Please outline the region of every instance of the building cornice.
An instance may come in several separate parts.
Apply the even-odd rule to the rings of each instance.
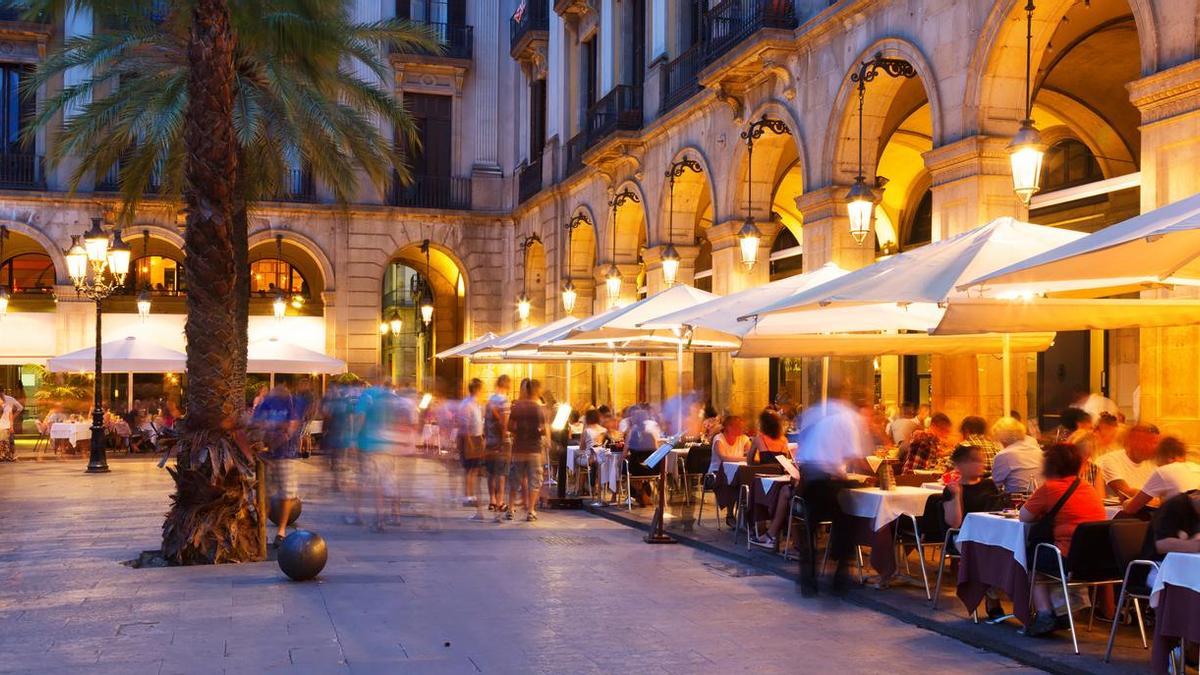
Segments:
[[[1175,67],[1138,79],[1126,85],[1132,103],[1140,111],[1142,124],[1146,125],[1158,122],[1180,115],[1200,111],[1200,60],[1193,60]]]

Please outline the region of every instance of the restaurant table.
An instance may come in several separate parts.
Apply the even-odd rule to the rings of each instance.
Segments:
[[[769,476],[757,476],[750,483],[748,510],[752,520],[760,521],[774,519],[778,505],[780,491],[791,484],[792,480],[789,475],[773,475]]]
[[[839,502],[844,512],[851,517],[854,527],[853,535],[856,544],[869,546],[871,550],[870,558],[872,567],[884,578],[893,577],[897,568],[894,543],[895,521],[903,515],[923,515],[927,500],[932,496],[941,494],[941,490],[928,490],[913,486],[898,486],[891,490],[884,490],[877,488],[853,488],[839,492]]]
[[[49,435],[52,446],[56,440],[66,440],[72,448],[76,447],[79,441],[85,441],[90,442],[91,434],[91,425],[87,422],[59,422],[51,425]]]
[[[785,469],[777,462],[766,464],[750,465],[744,461],[738,462],[722,462],[721,468],[716,472],[716,477],[714,493],[718,506],[722,508],[729,508],[736,502],[742,486],[747,485],[760,474],[781,475]]]
[[[693,446],[682,447],[672,448],[663,460],[668,462],[667,466],[668,474],[672,476],[677,476],[680,472],[680,462],[685,458]]]
[[[601,483],[606,486],[614,493],[618,492],[622,470],[622,461],[623,453],[605,448],[596,449],[598,471]]]
[[[1027,626],[1030,618],[1028,563],[1026,559],[1026,535],[1029,525],[1016,518],[1007,518],[996,514],[977,512],[966,515],[955,543],[961,555],[956,593],[969,612],[975,611],[982,600],[988,587],[993,586],[1002,589],[1013,603],[1013,615]]]
[[[1168,553],[1160,565],[1160,569],[1151,592],[1150,605],[1155,608],[1155,626],[1152,653],[1152,666],[1155,673],[1167,673],[1170,652],[1184,639],[1192,643],[1200,642],[1200,554],[1180,553]]]

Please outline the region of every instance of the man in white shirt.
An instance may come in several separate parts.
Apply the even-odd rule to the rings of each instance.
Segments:
[[[24,409],[22,404],[13,397],[8,395],[4,388],[0,386],[0,461],[15,461],[14,431],[20,415]]]
[[[1154,459],[1159,441],[1159,430],[1151,425],[1137,425],[1128,432],[1125,449],[1110,452],[1100,457],[1097,461],[1106,489],[1107,496],[1125,501],[1136,496],[1156,468]]]
[[[1136,496],[1126,502],[1122,510],[1129,515],[1136,514],[1148,505],[1153,500],[1165,501],[1179,494],[1200,488],[1200,464],[1187,461],[1187,449],[1183,442],[1173,436],[1162,437],[1157,449],[1158,461],[1159,465],[1145,482]]]
[[[1011,417],[1003,417],[992,426],[992,436],[1004,448],[993,457],[992,480],[1007,493],[1030,493],[1040,484],[1044,454],[1040,446],[1027,433],[1023,423]]]
[[[478,378],[473,378],[468,384],[468,395],[460,402],[457,412],[457,424],[461,457],[464,470],[464,487],[468,506],[476,506],[476,514],[470,518],[474,521],[484,521],[484,516],[481,499],[478,490],[480,468],[484,457],[484,431],[482,397],[483,382]]]
[[[847,478],[848,469],[864,465],[868,452],[866,427],[857,410],[846,402],[836,398],[839,385],[830,382],[831,399],[814,404],[802,414],[795,460],[803,478],[803,496],[807,509],[808,545],[802,553],[799,581],[802,595],[812,598],[817,592],[815,541],[815,524],[826,520],[833,523],[829,548],[830,557],[836,561],[836,571],[833,581],[833,591],[839,595],[848,588],[848,569],[853,547],[850,520],[840,507],[838,496],[841,491],[854,486]]]
[[[915,415],[916,413],[912,404],[905,404],[900,415],[889,423],[887,430],[895,444],[899,445],[904,442],[908,441],[914,431],[919,428],[923,428],[923,424],[916,419]]]

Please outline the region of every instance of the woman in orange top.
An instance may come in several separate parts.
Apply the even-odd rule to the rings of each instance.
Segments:
[[[781,418],[773,411],[766,409],[759,415],[759,432],[754,438],[747,454],[747,462],[753,465],[774,463],[777,456],[792,457],[784,431]]]
[[[1046,450],[1043,468],[1045,482],[1033,493],[1020,511],[1020,521],[1030,523],[1039,521],[1049,512],[1072,485],[1079,482],[1074,491],[1059,510],[1054,521],[1054,543],[1066,559],[1075,529],[1082,523],[1108,520],[1100,495],[1080,475],[1083,459],[1081,452],[1074,445],[1059,443]],[[1027,635],[1036,636],[1052,631],[1056,624],[1049,588],[1045,585],[1035,585],[1033,599],[1038,615],[1026,631]],[[1044,554],[1037,557],[1038,570],[1058,574],[1059,569],[1052,557]]]

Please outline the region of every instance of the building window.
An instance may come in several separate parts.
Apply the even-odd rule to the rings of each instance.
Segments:
[[[799,242],[789,228],[783,227],[773,241],[770,254],[770,265],[769,274],[772,281],[796,275],[803,272],[803,257]]]
[[[465,0],[398,0],[396,7],[396,14],[398,18],[409,19],[416,22],[431,24],[460,26],[465,25]]]
[[[420,146],[408,149],[413,175],[449,178],[452,174],[452,144],[453,136],[452,113],[452,96],[415,94],[405,92],[404,101],[415,123]]]
[[[49,293],[54,290],[55,274],[53,263],[49,256],[38,253],[16,255],[0,264],[0,285],[9,289],[13,293]]]
[[[1076,139],[1065,139],[1056,143],[1047,151],[1043,164],[1041,180],[1041,190],[1045,193],[1103,180],[1104,176],[1093,154],[1086,145]]]
[[[264,259],[251,262],[251,295],[271,296],[281,291],[290,295],[306,298],[310,297],[310,287],[298,269],[286,261],[278,259]]]
[[[145,256],[134,261],[130,268],[132,272],[126,279],[126,290],[130,293],[137,293],[148,287],[154,294],[173,295],[178,295],[186,291],[186,285],[183,278],[183,267],[181,263],[173,259],[161,256]]]
[[[0,64],[0,95],[3,101],[3,109],[0,113],[0,123],[4,131],[4,154],[20,154],[28,151],[22,147],[21,138],[25,123],[29,120],[35,110],[35,100],[21,96],[21,82],[30,76],[30,67],[18,64]]]
[[[597,47],[594,35],[581,43],[581,76],[580,81],[583,88],[581,99],[583,116],[585,117],[587,112],[598,100],[598,70]]]
[[[540,160],[545,146],[547,118],[547,93],[546,80],[540,79],[532,82],[530,86],[530,155],[529,159],[531,162]]]
[[[932,190],[926,190],[919,201],[902,239],[902,251],[930,243],[932,239]]]

